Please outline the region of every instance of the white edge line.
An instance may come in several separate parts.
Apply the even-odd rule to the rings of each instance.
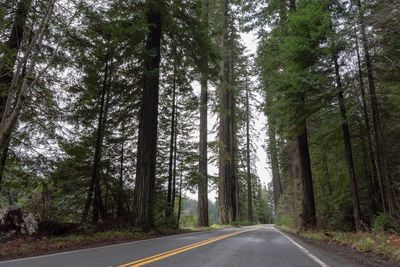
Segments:
[[[272,227],[273,229],[281,234],[294,244],[299,249],[322,267],[329,267],[329,265],[328,265],[315,256],[308,250],[302,246],[300,245],[288,236],[287,235],[283,233],[279,230],[274,227]]]
[[[75,250],[62,252],[54,253],[43,255],[34,256],[10,260],[0,261],[0,265],[7,263],[22,261],[41,258],[50,257],[54,256],[61,255],[76,253],[86,251],[101,249],[112,247],[128,245],[136,243],[140,243],[150,241],[157,240],[174,237],[180,237],[190,235],[195,235],[207,233],[211,233],[219,231],[228,229],[228,230],[232,228],[221,228],[223,229],[219,229],[212,231],[204,231],[188,233],[180,234],[170,235],[159,237],[140,240],[126,242],[110,245],[101,246],[89,248]]]

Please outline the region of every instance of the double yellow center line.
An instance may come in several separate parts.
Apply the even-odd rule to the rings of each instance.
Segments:
[[[217,242],[217,241],[243,233],[255,230],[259,228],[258,226],[258,228],[254,228],[237,232],[227,234],[219,236],[205,240],[192,244],[171,250],[161,253],[145,258],[124,264],[117,266],[120,267],[137,267],[146,265],[178,254],[212,243]]]

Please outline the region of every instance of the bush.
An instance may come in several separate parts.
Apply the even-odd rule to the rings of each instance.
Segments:
[[[184,227],[189,228],[198,226],[197,225],[197,216],[193,215],[185,215],[187,216],[182,216],[179,223],[180,225],[180,227]]]
[[[0,224],[0,232],[5,233],[12,231],[15,231],[15,234],[21,234],[23,229],[25,228],[23,214],[22,210],[18,208],[19,209],[11,209],[7,211],[2,220]]]
[[[244,221],[240,221],[240,225],[243,226],[247,226],[256,224],[253,222],[251,222],[247,220],[242,220]]]
[[[232,221],[230,224],[230,226],[235,227],[240,227],[241,224],[240,221]]]
[[[292,219],[290,214],[286,213],[284,214],[280,214],[280,217],[279,215],[276,221],[276,225],[281,226],[292,227]]]
[[[400,233],[400,226],[395,220],[393,217],[386,213],[381,213],[381,214],[375,217],[372,222],[372,231],[375,232],[379,232]]]

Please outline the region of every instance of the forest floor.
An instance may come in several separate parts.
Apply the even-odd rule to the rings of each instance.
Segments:
[[[333,253],[339,254],[360,262],[364,266],[378,266],[382,267],[387,266],[400,266],[400,236],[398,235],[383,233],[372,233],[368,232],[360,233],[338,232],[322,231],[305,231],[297,232],[292,229],[282,226],[278,226],[279,229],[296,236],[305,242],[322,248]]]
[[[27,235],[11,238],[0,243],[0,260],[13,259],[59,252],[63,252],[73,250],[82,249],[100,246],[111,245],[125,242],[142,240],[165,236],[178,234],[189,233],[199,231],[209,231],[214,229],[212,228],[195,228],[191,229],[160,229],[146,233],[137,229],[117,230],[111,230],[102,232],[71,234],[60,236],[43,236]]]

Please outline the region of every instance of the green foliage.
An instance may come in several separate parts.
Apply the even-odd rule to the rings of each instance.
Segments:
[[[349,127],[351,137],[352,155],[355,166],[361,210],[365,224],[373,224],[372,219],[380,210],[379,190],[373,169],[375,164],[368,151],[370,139],[366,130],[367,126],[372,127],[371,116],[367,122],[364,114],[361,90],[368,90],[364,53],[361,48],[362,42],[357,9],[342,2],[334,1],[298,0],[294,9],[283,8],[272,1],[265,6],[265,10],[260,19],[267,21],[270,28],[267,32],[260,32],[260,43],[257,53],[257,65],[260,71],[260,78],[266,96],[265,109],[269,124],[275,131],[277,141],[276,149],[279,159],[279,167],[284,191],[276,214],[278,223],[283,225],[290,224],[286,217],[295,215],[290,207],[295,193],[291,187],[291,176],[295,175],[289,161],[297,159],[298,155],[291,155],[290,141],[295,142],[295,136],[306,123],[311,163],[318,225],[323,228],[344,231],[350,231],[354,229],[353,203],[350,195],[345,150],[343,145],[342,122],[337,97],[337,87],[333,63],[333,55],[338,56],[339,72],[346,110],[346,122]],[[378,16],[385,17],[383,13],[372,15],[375,11],[388,10],[386,4],[369,5],[361,0],[366,15],[374,18],[367,22],[367,36],[371,46],[372,64],[377,70],[374,81],[382,91],[378,94],[383,122],[388,127],[384,132],[384,149],[390,166],[395,168],[399,163],[395,154],[398,142],[393,139],[398,131],[398,120],[394,118],[398,112],[398,94],[393,92],[398,88],[398,81],[392,74],[398,64],[382,69],[381,64],[388,66],[383,54],[398,61],[398,53],[391,50],[399,44],[386,27],[393,27],[393,17],[389,16],[383,24],[376,23]],[[361,71],[351,59],[356,59],[355,48],[357,35],[358,48],[361,52],[360,59]],[[372,108],[366,93],[367,116]],[[397,187],[392,187],[397,203],[398,197]],[[361,87],[359,70],[363,76],[364,89]],[[378,38],[380,44],[373,42],[373,38]],[[393,177],[397,175],[395,170],[390,172]],[[392,185],[398,184],[396,177]],[[385,45],[380,43],[385,38]],[[387,6],[393,5],[391,0]]]
[[[400,263],[400,255],[398,247],[398,236],[389,236],[383,232],[379,233],[364,233],[342,232],[311,231],[303,231],[298,233],[302,237],[320,242],[334,242],[335,244],[339,244],[350,247],[358,251],[365,253],[371,252],[374,254],[378,254],[382,256],[386,259],[390,259],[395,263]],[[281,229],[285,231],[293,232],[292,230],[285,228]]]
[[[185,228],[193,228],[197,226],[198,216],[194,215],[185,215],[181,217],[180,222],[180,227]]]
[[[298,131],[297,125],[305,119],[309,114],[311,110],[317,109],[321,102],[309,103],[305,97],[309,98],[320,91],[327,82],[324,76],[319,72],[317,64],[325,53],[323,47],[329,27],[329,16],[326,10],[326,5],[325,1],[318,1],[299,1],[296,11],[289,14],[286,22],[282,23],[274,28],[261,39],[261,43],[258,49],[258,56],[257,61],[261,71],[261,78],[267,97],[266,113],[276,125],[278,132],[286,137],[292,135]]]
[[[239,221],[232,221],[229,225],[232,227],[236,227],[237,228],[241,226],[241,222]]]
[[[276,225],[279,226],[289,227],[289,228],[293,227],[292,220],[292,219],[291,215],[286,213],[287,214],[280,214],[277,218]]]
[[[400,225],[393,217],[386,213],[381,213],[373,219],[372,224],[372,231],[376,233],[390,232],[393,233],[400,233]]]

